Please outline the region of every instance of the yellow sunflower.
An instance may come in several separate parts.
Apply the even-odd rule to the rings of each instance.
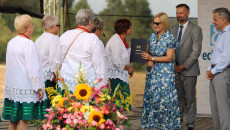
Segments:
[[[80,83],[82,84],[78,84],[76,87],[75,91],[74,92],[74,96],[79,100],[85,100],[85,101],[89,100],[90,96],[93,92],[92,93],[92,88],[87,85],[89,84]]]
[[[97,125],[98,127],[101,123],[105,122],[105,119],[102,118],[104,117],[101,111],[94,111],[90,113],[89,118],[89,120],[90,118],[89,123],[93,124],[93,121],[96,121],[97,123],[96,127]]]

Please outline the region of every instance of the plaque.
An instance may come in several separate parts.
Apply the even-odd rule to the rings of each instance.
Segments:
[[[143,51],[146,52],[147,46],[147,40],[145,39],[132,39],[131,42],[131,51],[130,62],[144,63],[147,61],[143,59],[141,55],[141,54]]]

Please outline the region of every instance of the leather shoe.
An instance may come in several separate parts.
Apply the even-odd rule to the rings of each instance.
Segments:
[[[191,127],[188,127],[188,130],[195,130]]]

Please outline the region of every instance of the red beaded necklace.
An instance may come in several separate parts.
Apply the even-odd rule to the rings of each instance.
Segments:
[[[89,33],[90,33],[92,32],[87,29],[83,27],[78,26],[77,28],[83,29],[84,30],[88,32]]]
[[[30,39],[27,35],[23,33],[19,33],[19,35],[22,35],[29,39]]]
[[[122,40],[124,44],[127,49],[129,48],[129,46],[126,40],[124,39],[119,35]]]

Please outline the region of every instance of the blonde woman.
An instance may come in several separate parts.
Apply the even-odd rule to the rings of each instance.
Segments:
[[[153,17],[153,21],[152,25],[156,33],[151,33],[148,38],[148,47],[147,52],[142,52],[142,58],[146,60],[148,65],[146,77],[146,84],[144,93],[143,104],[142,116],[141,121],[141,127],[144,129],[159,129],[166,130],[164,129],[176,130],[181,129],[180,120],[180,116],[178,104],[177,93],[175,85],[175,76],[174,63],[173,59],[175,51],[176,40],[172,34],[168,30],[170,26],[170,22],[167,14],[163,13],[159,13]]]
[[[46,114],[45,110],[47,105],[46,95],[43,91],[44,87],[44,81],[42,71],[41,60],[37,49],[34,43],[30,38],[34,30],[32,18],[28,15],[20,15],[15,18],[14,24],[15,28],[18,33],[18,35],[9,41],[7,46],[6,61],[6,72],[5,91],[4,104],[2,117],[7,120],[10,120],[9,130],[24,130],[28,129],[28,120],[38,119],[44,119],[44,114]]]

